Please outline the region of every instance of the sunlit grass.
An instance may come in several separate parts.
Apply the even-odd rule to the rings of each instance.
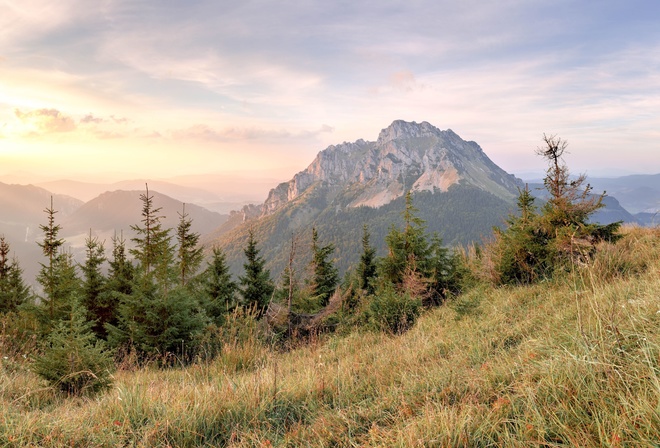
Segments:
[[[94,398],[67,398],[45,386],[20,363],[4,362],[0,374],[0,446],[464,446],[653,446],[660,438],[660,231],[631,229],[619,247],[604,249],[593,265],[579,268],[558,280],[526,287],[479,287],[423,315],[409,332],[396,336],[358,330],[346,336],[330,336],[288,352],[273,351],[255,339],[239,346],[230,346],[213,362],[165,370],[147,367],[117,372],[112,390]]]

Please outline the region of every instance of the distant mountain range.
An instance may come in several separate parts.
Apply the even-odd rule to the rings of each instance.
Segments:
[[[120,190],[103,193],[88,202],[84,202],[65,195],[54,194],[42,188],[29,185],[11,185],[0,183],[0,234],[5,236],[25,272],[26,279],[33,280],[39,269],[39,264],[42,260],[41,251],[37,244],[44,237],[38,226],[47,222],[44,210],[50,206],[51,196],[56,213],[56,223],[62,227],[59,236],[65,239],[67,247],[80,262],[84,257],[84,242],[90,231],[101,241],[105,241],[106,253],[109,254],[111,249],[111,239],[115,233],[122,234],[130,247],[130,240],[134,235],[130,225],[140,224],[142,204],[140,196],[145,190],[127,191]],[[207,210],[195,204],[186,204],[185,211],[193,221],[192,230],[201,234],[208,233],[222,224],[229,216]],[[162,222],[164,227],[175,229],[179,221],[179,213],[183,213],[183,202],[172,198],[151,189],[149,194],[154,196],[154,207],[161,207]]]
[[[383,255],[385,246],[384,239],[391,225],[400,225],[404,192],[411,190],[420,217],[426,221],[429,232],[437,232],[448,246],[478,241],[491,234],[493,226],[502,226],[507,215],[515,210],[515,201],[524,182],[494,165],[477,143],[465,141],[451,130],[443,131],[426,122],[419,123],[397,120],[381,131],[376,141],[358,141],[331,146],[320,152],[308,167],[272,190],[263,204],[246,206],[242,210],[233,212],[223,225],[203,239],[207,245],[216,244],[224,248],[234,272],[241,272],[242,254],[248,227],[255,232],[264,256],[275,276],[283,270],[292,237],[302,242],[298,251],[301,267],[305,265],[311,228],[315,226],[323,242],[335,244],[336,262],[343,271],[356,263],[360,253],[362,225],[367,224],[372,235],[372,242]],[[603,200],[606,206],[594,215],[593,220],[604,223],[618,221],[640,224],[645,222],[627,211],[612,195]],[[629,176],[634,188],[648,190],[644,205],[660,198],[648,185],[654,177]],[[619,185],[599,179],[599,183],[593,182],[595,194],[604,186],[618,186],[617,192],[628,192],[625,181]],[[535,192],[542,199],[543,192]]]
[[[246,196],[231,196],[227,191],[208,191],[203,185],[230,185],[231,179],[194,178],[180,177],[179,182],[148,181],[156,207],[162,207],[165,227],[175,228],[184,203],[193,223],[193,230],[200,233],[205,246],[219,245],[224,248],[234,274],[242,272],[243,252],[248,228],[255,231],[262,252],[275,276],[284,268],[292,237],[298,241],[298,263],[303,269],[307,262],[311,229],[316,226],[322,243],[334,243],[337,266],[343,271],[356,263],[361,249],[362,225],[367,224],[372,236],[372,243],[382,256],[385,248],[384,239],[391,226],[400,224],[405,192],[411,191],[420,217],[426,221],[429,232],[437,232],[447,246],[464,245],[490,235],[494,226],[502,226],[507,215],[515,210],[515,201],[523,182],[494,164],[477,143],[463,140],[451,130],[443,131],[426,122],[419,123],[397,120],[381,131],[376,141],[360,140],[333,145],[320,152],[307,168],[271,189],[264,203],[244,205]],[[140,222],[141,204],[139,197],[144,190],[144,180],[135,180],[109,184],[96,184],[63,180],[43,183],[38,186],[0,184],[0,233],[6,237],[30,280],[36,274],[41,255],[36,242],[42,238],[39,225],[45,223],[44,209],[49,206],[52,195],[58,223],[70,249],[79,254],[90,230],[109,246],[113,233],[122,231],[127,242],[133,236],[130,226]],[[603,223],[621,221],[643,225],[659,225],[660,178],[659,174],[587,179],[597,194],[606,189],[605,207],[594,215],[594,220]],[[530,184],[533,193],[543,200],[542,184]]]

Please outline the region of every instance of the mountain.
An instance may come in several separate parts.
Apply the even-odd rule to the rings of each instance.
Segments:
[[[628,210],[623,207],[618,199],[612,196],[608,192],[602,201],[603,207],[595,211],[590,217],[590,221],[601,224],[608,224],[621,221],[625,224],[631,224],[644,225],[643,221],[638,219],[637,215],[632,215]],[[535,204],[540,208],[542,205],[550,196],[543,183],[528,183],[527,185],[531,193],[541,201]],[[602,192],[595,188],[591,191],[593,196],[600,196]],[[591,184],[588,179],[588,183]]]
[[[98,236],[100,240],[105,240],[108,249],[113,234],[121,232],[128,242],[135,235],[130,226],[139,224],[142,218],[141,213],[143,204],[139,197],[145,191],[130,191],[119,190],[104,193],[84,204],[73,213],[69,215],[61,222],[62,230],[61,234],[76,252],[82,251],[85,239],[91,230],[93,235]],[[185,211],[192,220],[192,231],[202,234],[207,233],[221,225],[228,217],[193,204],[185,204]],[[158,192],[149,190],[149,194],[153,197],[154,207],[161,208],[160,216],[164,216],[161,221],[164,228],[176,229],[183,209],[183,202]]]
[[[52,198],[54,210],[57,210],[56,219],[61,220],[70,215],[83,205],[82,201],[65,195],[55,194],[45,189],[32,185],[25,185],[0,183],[0,233],[10,245],[13,256],[17,257],[21,266],[25,272],[25,278],[31,280],[39,269],[36,260],[41,256],[41,250],[35,242],[42,236],[38,226],[46,223],[46,215],[44,210],[50,207]]]
[[[352,208],[362,206],[380,207],[404,195],[407,190],[437,192],[446,192],[450,186],[457,184],[474,186],[509,201],[517,195],[518,180],[494,164],[475,142],[466,142],[451,130],[442,131],[426,122],[419,124],[397,120],[381,132],[376,142],[357,141],[329,147],[320,153],[307,169],[295,175],[293,179],[280,185],[271,191],[263,207],[263,215],[272,213],[288,202],[295,200],[311,187],[323,183],[326,188],[338,191],[351,189],[346,198],[349,202],[345,205]]]
[[[292,236],[300,239],[300,265],[304,265],[311,228],[316,227],[323,244],[334,243],[337,266],[343,271],[355,264],[360,255],[363,224],[368,224],[372,237],[372,243],[382,255],[385,247],[384,239],[391,225],[399,225],[406,191],[413,190],[414,205],[419,209],[419,216],[427,222],[429,232],[438,232],[447,245],[467,244],[491,233],[492,225],[502,225],[505,216],[512,211],[522,182],[495,165],[475,142],[464,141],[451,130],[443,131],[426,122],[418,123],[397,120],[382,131],[375,142],[361,140],[330,146],[321,152],[307,168],[272,190],[263,204],[244,208],[231,214],[226,224],[204,239],[208,245],[217,244],[224,248],[234,273],[241,272],[242,254],[248,227],[253,229],[269,267],[275,276],[283,270]]]
[[[146,183],[152,189],[170,197],[175,197],[181,201],[188,203],[200,203],[220,201],[220,199],[217,195],[204,189],[180,185],[169,182],[157,180],[128,180],[112,183],[93,183],[68,180],[63,180],[44,182],[38,185],[42,187],[54,192],[60,193],[79,198],[86,202],[91,200],[105,192],[120,190],[143,190]]]
[[[65,240],[65,249],[70,250],[78,261],[84,260],[84,243],[91,229],[93,235],[105,242],[106,254],[110,253],[111,239],[116,232],[122,232],[128,246],[134,234],[130,226],[140,223],[142,206],[140,195],[145,191],[126,191],[120,190],[104,193],[85,203],[68,196],[54,194],[42,188],[29,185],[11,185],[0,183],[0,235],[4,235],[23,269],[26,281],[32,283],[39,269],[39,262],[43,261],[40,248],[37,243],[44,237],[38,226],[46,223],[45,208],[50,207],[50,198],[53,197],[53,207],[57,212],[55,216],[56,224],[61,226],[59,236]],[[192,220],[192,231],[202,234],[210,232],[226,221],[227,216],[193,204],[185,204],[185,211]],[[183,202],[158,192],[150,191],[154,198],[154,206],[161,208],[162,223],[165,228],[175,229],[179,222],[179,214],[183,209]]]
[[[57,211],[57,218],[61,219],[69,215],[82,206],[83,202],[77,199],[64,195],[55,194],[42,188],[31,185],[6,184],[0,182],[0,235],[4,235],[7,240],[13,248],[18,248],[17,244],[21,242],[33,242],[39,233],[39,225],[46,223],[45,209],[50,207],[52,198],[53,206]]]
[[[589,178],[589,183],[593,186],[595,190],[606,191],[608,195],[616,197],[623,207],[631,213],[635,214],[640,213],[648,213],[652,214],[660,211],[660,174],[653,175],[632,175],[615,178]]]

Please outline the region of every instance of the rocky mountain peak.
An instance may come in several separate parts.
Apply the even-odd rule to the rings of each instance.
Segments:
[[[438,192],[444,192],[451,186],[460,182],[475,186],[503,198],[512,199],[517,193],[516,187],[522,183],[501,169],[490,160],[476,143],[464,141],[451,130],[442,131],[427,122],[418,123],[397,120],[380,132],[377,141],[371,142],[360,139],[353,143],[333,145],[320,152],[307,169],[296,174],[292,180],[281,184],[272,190],[262,208],[262,214],[267,215],[299,197],[309,189],[315,186],[333,190],[337,194],[343,191],[351,191],[352,198],[346,206],[351,207],[363,206],[380,207],[401,196],[408,190]]]
[[[395,120],[389,127],[382,129],[377,140],[377,144],[383,145],[392,141],[404,138],[405,139],[413,138],[436,135],[441,132],[440,130],[425,121],[421,123],[412,122],[408,122],[401,120]]]

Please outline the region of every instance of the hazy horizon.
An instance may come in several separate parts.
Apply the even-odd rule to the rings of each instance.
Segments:
[[[115,1],[100,4],[81,1],[5,0],[0,25],[0,173],[25,172],[62,178],[101,177],[102,173],[125,173],[125,177],[163,178],[220,171],[261,171],[276,179],[288,179],[330,144],[377,139],[379,132],[395,120],[424,121],[478,143],[495,163],[510,173],[543,171],[543,163],[533,154],[544,133],[558,135],[569,142],[571,171],[592,175],[660,172],[658,158],[660,91],[660,5],[649,0],[587,2],[514,0],[505,3],[459,2],[422,0],[418,2],[359,0],[348,3],[215,2],[207,0],[179,3]]]

